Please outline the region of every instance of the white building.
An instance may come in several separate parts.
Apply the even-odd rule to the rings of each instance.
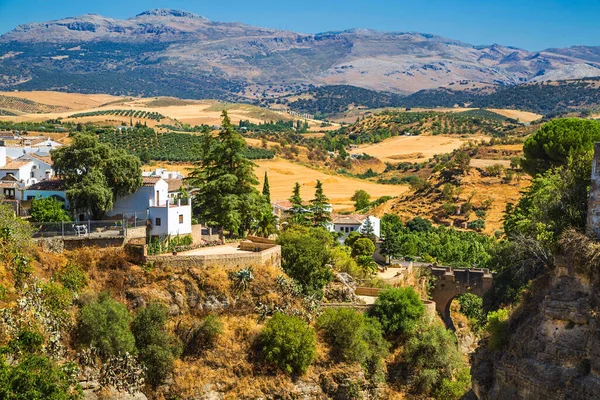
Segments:
[[[138,219],[145,215],[150,223],[150,236],[165,236],[169,235],[173,236],[190,234],[192,232],[191,223],[191,199],[176,199],[169,196],[169,183],[160,177],[143,177],[143,184],[136,192],[128,196],[116,200],[113,209],[106,215],[110,217],[138,215]]]
[[[380,238],[380,229],[381,223],[379,218],[373,216],[354,214],[348,215],[332,214],[332,220],[328,226],[329,231],[343,233],[338,240],[342,245],[350,233],[356,231],[360,233],[365,233],[367,226],[370,220],[373,231],[376,237]]]
[[[192,214],[190,199],[179,199],[169,196],[169,184],[163,179],[159,177],[144,177],[142,186],[133,194],[117,199],[114,204],[113,209],[106,213],[107,217],[114,219],[136,217],[136,219],[147,219],[149,223],[149,236],[174,236],[191,234],[192,230],[191,218]],[[67,209],[69,206],[63,181],[58,179],[51,179],[34,184],[23,191],[23,199],[28,200],[39,198],[54,197],[66,203]]]
[[[177,171],[168,171],[167,169],[163,168],[158,168],[153,171],[145,172],[142,173],[142,176],[147,177],[159,177],[166,180],[173,179],[177,179],[181,180],[185,177]]]
[[[25,186],[29,186],[44,180],[50,179],[54,174],[52,168],[52,161],[49,154],[41,151],[18,154],[17,158],[10,158],[7,153],[10,149],[0,143],[0,179],[10,176],[14,177],[16,181]]]

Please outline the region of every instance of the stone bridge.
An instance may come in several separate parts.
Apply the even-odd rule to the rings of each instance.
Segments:
[[[435,279],[435,284],[431,292],[432,299],[436,305],[436,309],[441,316],[448,327],[452,329],[453,325],[450,314],[450,306],[454,298],[459,295],[465,293],[471,293],[481,297],[492,287],[493,276],[488,269],[454,269],[450,267],[436,267],[432,266],[428,268]]]

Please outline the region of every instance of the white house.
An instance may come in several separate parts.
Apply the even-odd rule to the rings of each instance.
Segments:
[[[177,199],[169,197],[169,184],[163,179],[159,177],[144,177],[142,186],[133,194],[117,199],[114,204],[113,209],[106,213],[107,217],[118,218],[134,216],[138,219],[147,219],[149,223],[149,235],[154,236],[173,236],[190,234],[192,230],[191,218],[192,212],[190,199]],[[52,179],[39,182],[26,188],[23,192],[23,199],[28,200],[39,198],[54,197],[66,203],[67,209],[69,206],[63,181],[58,179]]]
[[[113,209],[106,214],[110,217],[139,215],[138,217],[145,215],[150,222],[150,236],[164,236],[169,235],[173,236],[190,234],[192,232],[191,223],[191,203],[190,199],[185,199],[179,200],[169,197],[169,183],[160,177],[143,177],[143,184],[136,192],[128,196],[116,200]]]
[[[32,170],[30,174],[31,178],[36,180],[37,182],[50,179],[54,176],[54,172],[52,168],[53,163],[50,155],[46,153],[29,153],[23,155],[15,160],[18,161],[29,161],[33,162]]]
[[[329,231],[343,233],[338,240],[342,244],[351,232],[357,231],[360,233],[365,233],[367,226],[370,220],[373,231],[376,237],[380,237],[380,229],[381,223],[379,218],[373,216],[354,214],[348,215],[332,214],[332,220],[328,226]]]

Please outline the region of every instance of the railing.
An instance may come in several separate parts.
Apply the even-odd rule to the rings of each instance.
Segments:
[[[115,220],[89,221],[75,222],[37,223],[33,223],[34,229],[33,238],[68,237],[92,238],[115,237],[125,236],[127,227],[121,220]]]

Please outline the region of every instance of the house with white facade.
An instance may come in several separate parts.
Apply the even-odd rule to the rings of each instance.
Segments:
[[[191,220],[192,211],[190,199],[176,199],[169,196],[169,183],[160,177],[143,177],[143,185],[134,193],[125,197],[119,198],[115,201],[113,209],[107,213],[107,216],[112,217],[118,216],[125,217],[137,216],[139,218],[144,215],[149,222],[149,236],[169,236],[186,235],[192,233]]]
[[[165,168],[158,168],[152,171],[146,171],[142,173],[142,176],[147,177],[158,177],[162,178],[166,180],[173,179],[183,179],[184,177],[182,174],[177,171],[169,171]]]
[[[352,232],[366,233],[367,225],[370,223],[372,227],[374,235],[379,238],[380,236],[381,222],[379,218],[373,216],[356,214],[347,215],[333,214],[331,222],[327,225],[330,232],[337,232],[342,234],[338,240],[343,244],[348,235]]]
[[[159,237],[192,234],[191,216],[192,218],[191,199],[177,199],[169,196],[169,183],[159,177],[143,177],[143,184],[135,193],[117,199],[114,203],[113,209],[106,213],[107,217],[117,220],[128,218],[144,219],[148,221],[148,235]],[[66,188],[63,181],[59,179],[42,181],[28,187],[23,191],[23,199],[28,200],[39,198],[54,197],[65,202],[66,207],[70,208],[66,195]]]

